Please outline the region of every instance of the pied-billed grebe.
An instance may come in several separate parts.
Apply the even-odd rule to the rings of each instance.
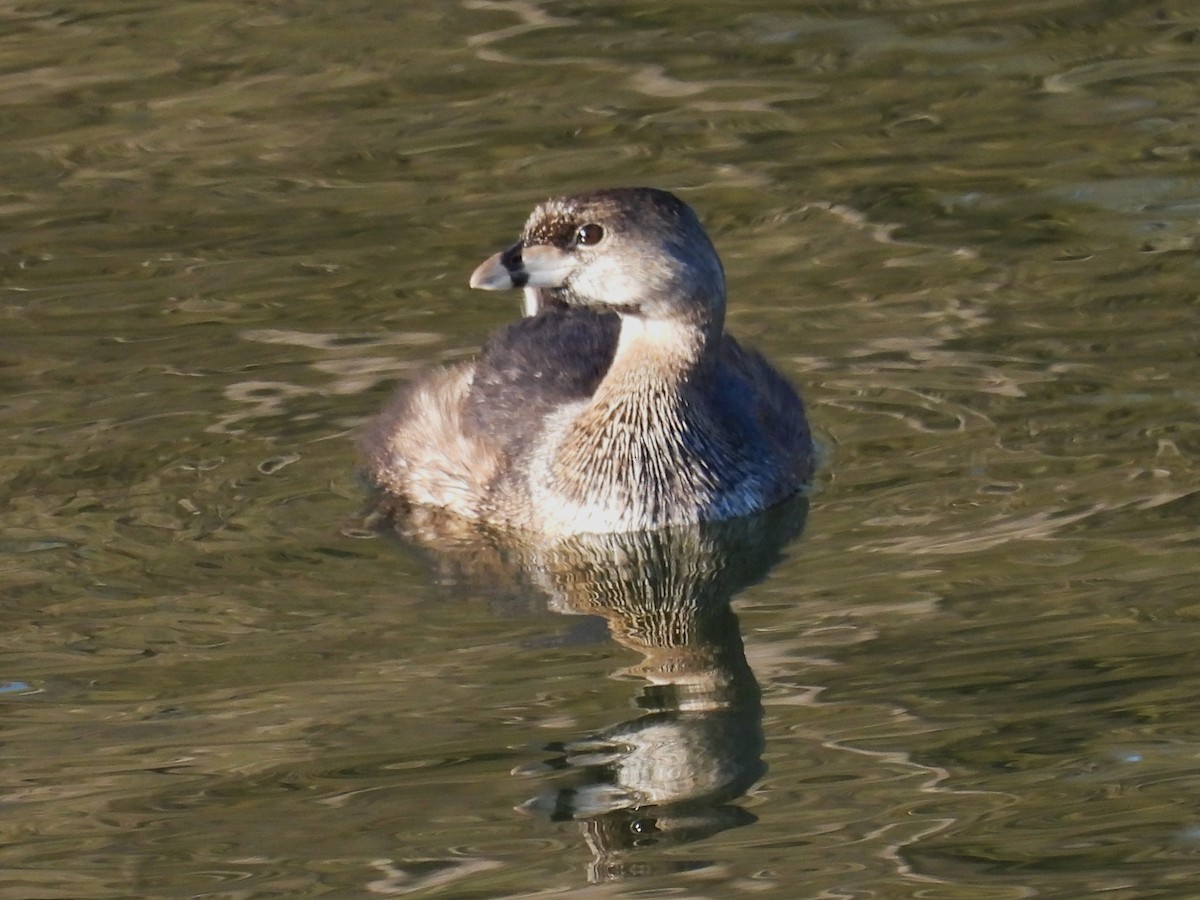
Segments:
[[[673,194],[650,188],[621,188],[553,199],[535,208],[518,243],[482,263],[471,276],[471,286],[488,290],[525,288],[527,317],[493,334],[476,361],[440,370],[401,389],[363,438],[369,473],[377,485],[406,504],[437,507],[464,518],[556,536],[651,529],[668,525],[725,519],[761,510],[797,492],[812,474],[812,444],[801,401],[791,387],[763,358],[724,333],[725,288],[722,264],[694,212]]]

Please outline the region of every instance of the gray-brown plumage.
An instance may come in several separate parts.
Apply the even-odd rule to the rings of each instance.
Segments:
[[[555,535],[637,530],[691,522],[725,519],[763,509],[797,492],[812,474],[812,444],[801,401],[787,382],[760,356],[724,333],[725,290],[722,264],[691,208],[666,191],[627,187],[556,199],[535,208],[518,243],[485,261],[471,277],[471,286],[484,289],[525,288],[527,317],[493,335],[476,361],[441,370],[401,390],[370,428],[363,442],[371,477],[384,490],[407,504],[438,507],[463,518]]]

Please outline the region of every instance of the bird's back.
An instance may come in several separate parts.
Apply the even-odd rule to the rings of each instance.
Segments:
[[[744,347],[727,333],[722,343],[720,373],[716,388],[720,403],[729,406],[740,406],[752,419],[771,453],[778,456],[781,477],[807,479],[811,474],[813,466],[812,439],[801,398],[787,379],[756,350]]]
[[[617,315],[584,309],[549,308],[535,316],[519,320],[495,333],[486,343],[476,364],[464,408],[464,425],[482,438],[517,452],[540,431],[545,419],[563,406],[589,399],[610,367],[616,348],[620,325]]]

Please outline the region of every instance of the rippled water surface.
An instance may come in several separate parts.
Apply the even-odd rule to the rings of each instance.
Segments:
[[[0,898],[515,896],[1070,898],[1194,897],[1200,864],[1200,709],[1198,277],[1200,12],[1189,2],[902,2],[619,4],[493,0],[439,2],[0,3],[0,215],[0,708]],[[826,454],[810,503],[745,531],[648,536],[542,553],[481,545],[430,554],[363,528],[354,436],[396,382],[433,363],[468,357],[490,329],[517,315],[516,299],[466,289],[472,266],[514,237],[529,207],[550,193],[627,182],[676,189],[707,222],[730,275],[730,329],[767,352],[803,391]]]

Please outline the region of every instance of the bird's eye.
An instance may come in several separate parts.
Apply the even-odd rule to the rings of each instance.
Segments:
[[[576,244],[584,246],[593,246],[600,242],[604,236],[604,230],[600,225],[593,223],[583,225],[579,228],[576,234]]]

